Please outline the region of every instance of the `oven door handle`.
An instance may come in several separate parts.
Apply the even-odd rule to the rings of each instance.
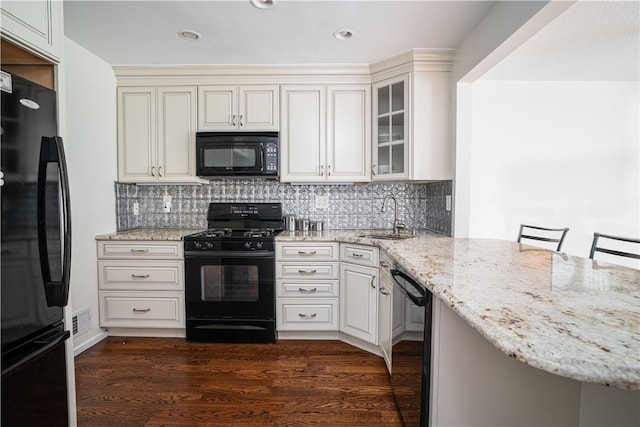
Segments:
[[[256,251],[239,252],[217,251],[205,251],[199,252],[193,251],[188,251],[183,255],[187,258],[255,258],[275,258],[275,251],[266,251],[262,252]]]

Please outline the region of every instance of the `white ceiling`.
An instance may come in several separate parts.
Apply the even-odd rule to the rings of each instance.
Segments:
[[[640,1],[579,1],[522,45],[483,76],[485,80],[598,81],[640,81]]]
[[[330,63],[373,63],[414,48],[456,48],[470,30],[474,28],[495,2],[491,1],[291,1],[276,0],[275,7],[269,10],[261,10],[254,7],[246,0],[224,1],[122,1],[64,0],[65,35],[112,65],[197,64],[287,64]],[[197,41],[187,41],[178,37],[178,32],[187,29],[194,30],[203,36]],[[333,38],[333,32],[348,28],[356,34],[351,40],[341,41]]]

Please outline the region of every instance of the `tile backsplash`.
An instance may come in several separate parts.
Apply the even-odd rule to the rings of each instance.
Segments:
[[[452,194],[452,181],[442,181],[420,184],[383,184],[379,183],[338,185],[291,185],[268,180],[246,179],[215,180],[203,185],[140,185],[116,183],[115,187],[118,231],[136,228],[166,228],[170,227],[207,228],[206,216],[209,202],[282,202],[284,214],[290,214],[324,222],[324,229],[391,229],[394,216],[393,200],[389,200],[384,213],[379,212],[386,194],[393,194],[398,202],[398,218],[410,228],[426,229],[451,236],[452,215],[445,208],[446,196]],[[315,201],[316,195],[328,197],[328,208],[316,208]],[[171,213],[163,213],[163,198],[166,194],[171,196]],[[138,203],[138,215],[134,215],[134,203]]]

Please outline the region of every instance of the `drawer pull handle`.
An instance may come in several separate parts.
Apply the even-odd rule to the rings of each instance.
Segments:
[[[297,271],[301,274],[314,274],[318,271],[316,269],[310,270],[306,270],[300,269]]]
[[[389,264],[383,261],[381,261],[380,264],[380,266],[384,268],[388,268],[390,267]]]
[[[361,258],[365,255],[361,253],[352,253],[351,256],[355,258]]]
[[[136,313],[147,313],[151,311],[151,309],[149,308],[143,309],[139,309],[133,308],[133,312]]]
[[[147,253],[150,251],[147,249],[131,249],[131,252],[134,253]]]
[[[371,286],[374,290],[375,288],[375,287],[374,283],[376,279],[376,277],[374,274],[371,278]]]
[[[302,292],[309,293],[313,293],[317,291],[317,288],[305,289],[307,288],[299,288],[299,291]]]
[[[150,274],[142,275],[131,274],[131,277],[135,279],[146,279],[150,277]]]
[[[298,313],[298,316],[302,318],[306,318],[310,319],[311,318],[315,318],[317,315],[317,313],[310,314]]]
[[[316,253],[316,251],[314,250],[312,251],[298,251],[298,254],[301,255],[315,255]]]
[[[391,294],[384,288],[380,288],[380,293],[386,296],[387,296]]]

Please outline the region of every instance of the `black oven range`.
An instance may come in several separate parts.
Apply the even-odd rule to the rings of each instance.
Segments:
[[[275,237],[284,228],[281,203],[210,203],[208,211],[208,229],[184,237],[186,321],[186,339],[192,341],[248,343],[272,343],[276,342],[275,317]]]

